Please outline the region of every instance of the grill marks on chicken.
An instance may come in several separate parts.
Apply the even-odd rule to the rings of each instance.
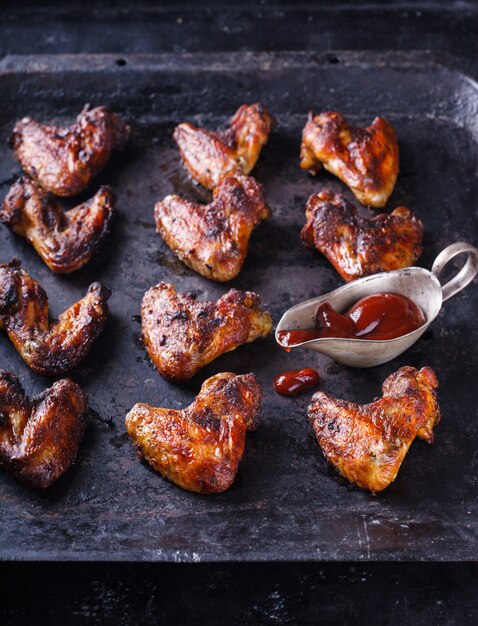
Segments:
[[[186,265],[207,278],[222,282],[230,280],[239,273],[246,258],[250,236],[254,228],[263,220],[269,217],[270,211],[266,201],[262,185],[251,177],[241,176],[233,176],[223,179],[219,186],[214,192],[213,201],[207,205],[194,203],[175,195],[167,196],[163,201],[156,203],[154,211],[157,231],[171,249]]]
[[[177,126],[174,132],[174,138],[178,145],[183,163],[193,178],[209,189],[214,190],[224,177],[239,174],[249,174],[255,165],[274,125],[274,119],[261,104],[241,105],[232,119],[229,127],[224,132],[216,132],[196,127],[188,123],[183,123]]]
[[[122,149],[131,134],[131,128],[119,116],[102,106],[90,110],[87,104],[74,124],[66,128],[41,124],[27,117],[17,122],[10,140],[13,149],[24,170],[44,188],[59,196],[73,196],[84,190],[94,176],[104,168],[110,157],[112,151]]]
[[[418,437],[429,443],[433,442],[433,429],[440,420],[440,410],[436,393],[438,381],[434,372],[429,366],[419,370],[406,365],[389,376],[382,386],[383,397],[369,404],[361,405],[334,398],[323,392],[315,392],[308,410],[308,416],[324,454],[340,473],[352,483],[362,488],[375,492],[385,489],[395,478],[413,440]]]
[[[315,174],[322,166],[349,186],[356,197],[362,204],[380,208],[385,205],[394,188],[399,170],[399,152],[396,134],[391,124],[383,118],[377,117],[370,126],[363,128],[350,126],[342,115],[336,112],[327,112],[317,115],[309,114],[309,119],[303,130],[301,150],[300,167],[308,170]]]
[[[184,410],[157,408],[144,404],[136,404],[128,414],[125,421],[128,433],[138,452],[155,470],[184,489],[205,494],[222,492],[228,489],[234,481],[244,451],[246,431],[256,429],[259,423],[262,389],[253,374],[237,376],[232,373],[221,373],[206,380],[194,402]]]
[[[86,398],[78,385],[68,379],[55,382],[51,388],[31,399],[27,397],[17,377],[0,369],[0,465],[9,473],[30,486],[44,488],[51,486],[72,464],[76,456],[85,426],[83,418],[88,409]]]
[[[272,318],[268,312],[261,310],[259,297],[256,293],[231,290],[216,302],[198,302],[195,296],[177,292],[173,285],[162,282],[146,292],[142,304],[142,332],[143,342],[150,358],[162,376],[173,381],[182,381],[190,379],[197,371],[222,354],[235,349],[239,346],[267,336],[272,331]]]
[[[49,318],[47,295],[41,285],[22,269],[18,260],[7,264],[0,265],[0,329],[5,330],[13,344],[29,367],[39,374],[53,376],[61,374],[77,365],[86,357],[94,341],[103,329],[108,313],[107,301],[110,295],[110,291],[99,283],[93,283],[84,297],[62,313],[57,321],[51,322]]]
[[[109,233],[115,208],[116,199],[110,187],[103,187],[88,201],[70,210],[65,212],[54,198],[34,181],[27,177],[22,177],[11,188],[0,210],[0,219],[17,234],[26,238],[32,245],[51,270],[57,273],[68,273],[79,269],[91,259]]]
[[[399,269],[411,266],[416,262],[422,251],[422,243],[423,223],[404,207],[398,207],[390,214],[381,214],[371,218],[365,218],[357,214],[357,209],[342,196],[326,190],[310,196],[306,208],[306,223],[301,232],[302,242],[308,247],[315,248],[327,258],[346,282],[365,276],[380,272]]]

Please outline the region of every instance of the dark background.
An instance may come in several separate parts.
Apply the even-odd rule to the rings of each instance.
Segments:
[[[150,623],[259,624],[355,623],[472,624],[477,623],[476,593],[478,586],[477,564],[389,563],[355,564],[340,563],[155,565],[151,564],[41,564],[11,563],[0,567],[0,623],[71,624],[135,624]],[[234,2],[205,2],[207,9],[194,2],[117,3],[2,3],[0,11],[0,56],[7,54],[110,52],[116,53],[257,50],[356,50],[411,49],[444,51],[459,57],[464,66],[476,63],[478,43],[478,5],[473,2],[397,2],[365,3],[356,1],[336,3]]]

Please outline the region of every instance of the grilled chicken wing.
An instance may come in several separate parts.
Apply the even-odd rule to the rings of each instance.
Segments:
[[[182,381],[190,379],[197,371],[222,354],[235,349],[239,346],[267,336],[272,331],[272,319],[269,313],[260,309],[260,299],[256,293],[231,290],[216,302],[198,302],[195,296],[177,292],[173,285],[162,282],[147,291],[142,301],[142,337],[149,356],[161,375],[172,381]]]
[[[33,487],[46,488],[52,485],[74,462],[84,430],[83,416],[87,410],[87,401],[79,386],[67,378],[56,382],[51,388],[34,398],[27,398],[17,376],[0,370],[0,466],[21,481]]]
[[[300,167],[315,174],[322,166],[349,186],[356,197],[362,204],[379,208],[385,205],[394,188],[399,170],[399,150],[395,131],[389,122],[378,116],[369,127],[363,128],[349,126],[342,115],[336,112],[326,112],[315,116],[311,113],[302,135]]]
[[[108,313],[107,301],[110,295],[110,291],[99,283],[93,283],[84,297],[62,313],[57,321],[50,323],[48,309],[48,297],[39,283],[31,278],[29,274],[21,268],[18,261],[0,265],[0,329],[5,330],[14,346],[31,369],[43,375],[56,376],[72,368],[84,359],[96,338],[103,329]]]
[[[126,428],[139,454],[158,472],[184,489],[205,494],[222,492],[228,489],[234,481],[244,450],[246,431],[255,429],[259,424],[262,389],[253,374],[237,376],[232,373],[220,373],[206,380],[194,402],[184,410],[157,408],[144,404],[136,404],[126,417]]]
[[[419,370],[406,365],[389,376],[382,386],[383,397],[367,405],[361,405],[336,399],[323,392],[315,392],[308,410],[308,416],[324,454],[342,475],[357,486],[375,492],[385,489],[395,478],[413,440],[418,437],[430,443],[433,441],[433,429],[440,419],[440,410],[435,390],[438,386],[436,375],[429,366]]]
[[[58,202],[39,185],[28,177],[22,177],[10,190],[0,210],[0,219],[17,234],[26,238],[34,247],[40,256],[52,271],[59,273],[68,273],[79,269],[91,259],[109,233],[113,216],[116,199],[110,187],[101,187],[94,197],[71,210],[64,212]]]
[[[169,196],[155,205],[154,213],[156,222],[156,230],[181,261],[200,274],[208,278],[222,282],[230,280],[240,272],[247,253],[249,239],[252,231],[261,221],[269,217],[270,211],[266,202],[263,187],[251,177],[241,176],[232,176],[224,179],[215,191],[212,203],[207,205],[197,204],[175,195]]]
[[[65,128],[43,125],[29,118],[25,118],[17,122],[10,140],[11,145],[24,170],[44,188],[59,196],[73,196],[85,189],[93,177],[105,167],[113,150],[122,149],[130,135],[131,129],[119,116],[109,111],[103,106],[90,110],[87,105],[72,126]]]
[[[300,233],[305,246],[313,248],[324,254],[346,282],[379,272],[404,268],[415,264],[422,251],[422,242],[423,225],[419,219],[413,216],[410,210],[404,207],[398,207],[390,214],[381,214],[371,218],[365,218],[357,214],[356,208],[345,200],[343,196],[334,194],[328,191],[323,191],[310,197],[306,207],[306,224]]]
[[[242,173],[247,175],[252,171],[259,157],[262,147],[266,144],[274,123],[274,119],[267,111],[265,107],[259,104],[241,106],[233,117],[229,128],[222,132],[215,132],[196,127],[188,123],[183,123],[177,126],[174,132],[174,138],[178,145],[183,162],[190,174],[204,186],[212,190],[216,188],[224,177]]]

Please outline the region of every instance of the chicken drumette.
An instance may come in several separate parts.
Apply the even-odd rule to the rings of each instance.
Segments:
[[[176,195],[168,196],[162,201],[157,203],[154,210],[157,230],[161,235],[166,243],[185,264],[205,277],[223,282],[233,279],[240,271],[247,254],[248,244],[252,230],[263,220],[269,217],[270,211],[266,202],[262,185],[252,178],[241,175],[226,177],[215,191],[212,203],[204,205],[191,202]]]
[[[231,290],[216,302],[198,302],[194,296],[177,292],[173,285],[162,282],[146,292],[142,304],[142,337],[149,356],[161,375],[172,381],[181,381],[189,379],[201,368],[222,354],[235,349],[239,346],[267,336],[272,331],[272,319],[270,314],[260,309],[260,300],[256,293]]]
[[[384,206],[395,185],[399,169],[399,156],[398,145],[395,131],[389,122],[379,116],[366,128],[353,127],[347,124],[343,116],[336,112],[326,112],[315,116],[311,113],[302,135],[300,167],[315,174],[322,166],[340,179],[347,185],[362,204],[379,208]]]
[[[109,111],[103,106],[91,109],[86,106],[72,126],[65,128],[40,124],[30,118],[25,118],[16,123],[10,142],[13,149],[24,170],[44,188],[59,196],[72,196],[78,194],[87,187],[92,177],[104,168],[113,150],[121,149],[129,138],[131,129],[119,116]]]
[[[258,159],[262,148],[266,143],[274,123],[274,119],[267,111],[265,107],[259,104],[252,105],[242,105],[235,114],[228,129],[222,132],[215,132],[196,127],[188,123],[183,123],[177,126],[174,132],[174,138],[178,145],[183,162],[193,178],[209,189],[214,190],[225,176],[236,174],[250,174]]]
[[[136,404],[126,417],[126,428],[140,456],[165,477],[185,489],[205,494],[216,493],[227,490],[234,481],[244,450],[246,431],[255,429],[259,424],[262,389],[253,374],[237,376],[232,373],[221,373],[208,379],[203,383],[200,393],[189,407],[183,410],[157,408],[144,404]]]
[[[65,212],[54,198],[39,185],[28,177],[22,177],[10,190],[0,210],[0,219],[17,234],[26,238],[34,247],[40,256],[52,271],[59,273],[68,273],[79,269],[91,259],[109,233],[114,211],[116,199],[110,187],[101,187],[94,197],[71,210]]]
[[[96,338],[103,329],[108,313],[107,301],[110,295],[110,291],[99,283],[93,283],[84,297],[62,313],[57,321],[50,322],[48,308],[48,297],[39,283],[31,278],[29,274],[21,268],[18,261],[0,265],[0,329],[5,330],[13,344],[29,367],[40,374],[56,376],[72,368],[84,359]]]
[[[418,437],[429,443],[433,442],[433,429],[440,419],[440,411],[435,389],[439,386],[436,375],[429,366],[419,370],[406,365],[389,376],[382,386],[383,397],[367,405],[361,405],[334,398],[323,392],[315,392],[308,410],[308,416],[324,454],[342,475],[357,486],[375,492],[385,489],[395,478],[413,440]]]
[[[324,254],[346,282],[379,272],[404,268],[415,264],[422,251],[422,242],[423,225],[419,219],[413,216],[410,210],[404,207],[398,207],[390,214],[381,214],[369,219],[359,216],[355,207],[346,201],[344,197],[326,190],[309,198],[306,208],[306,225],[302,228],[301,236],[304,244]]]
[[[33,487],[46,488],[52,485],[73,463],[84,431],[84,415],[87,411],[87,401],[79,386],[67,378],[56,382],[52,387],[34,398],[27,398],[17,376],[0,370],[0,466],[18,479]]]

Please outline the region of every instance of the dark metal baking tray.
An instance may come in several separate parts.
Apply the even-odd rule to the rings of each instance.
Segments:
[[[179,290],[196,291],[200,298],[217,298],[230,287],[257,291],[276,321],[289,305],[337,287],[342,281],[323,257],[304,249],[299,239],[307,196],[325,186],[352,196],[338,180],[323,172],[313,179],[297,167],[301,130],[309,110],[339,110],[354,122],[368,124],[375,115],[388,116],[398,131],[401,153],[401,173],[387,208],[408,205],[426,223],[425,250],[419,264],[429,268],[436,254],[451,242],[464,239],[478,244],[476,201],[478,190],[478,86],[453,60],[429,53],[336,53],[300,53],[137,55],[120,59],[110,55],[7,57],[0,62],[0,190],[2,198],[20,170],[5,142],[16,119],[28,114],[42,120],[71,121],[86,103],[108,105],[134,122],[134,137],[125,152],[114,156],[89,193],[102,183],[112,184],[120,200],[112,235],[97,258],[73,276],[53,276],[29,245],[2,226],[0,230],[0,262],[17,256],[46,289],[55,315],[82,295],[91,281],[100,280],[112,287],[111,318],[87,360],[70,374],[89,394],[91,405],[103,418],[111,418],[112,427],[92,418],[75,466],[47,493],[30,490],[2,473],[0,477],[0,558],[23,560],[145,560],[152,561],[410,559],[468,560],[478,558],[477,487],[478,440],[477,417],[477,284],[448,302],[430,330],[412,349],[391,363],[368,370],[344,368],[311,351],[283,352],[272,339],[247,345],[214,361],[186,385],[169,384],[152,368],[140,343],[139,309],[143,291],[161,280],[173,281]],[[225,123],[240,104],[262,100],[279,121],[254,173],[265,186],[274,215],[254,232],[245,266],[237,279],[226,285],[209,282],[179,263],[153,229],[153,203],[171,191],[206,200],[209,194],[187,179],[171,136],[174,125],[185,120],[212,127]],[[305,416],[310,395],[288,400],[273,393],[272,377],[283,370],[306,365],[318,367],[322,376],[321,388],[342,398],[364,402],[378,396],[385,377],[401,365],[431,365],[438,372],[443,419],[432,447],[415,441],[394,483],[378,497],[350,487],[325,462]],[[204,379],[219,371],[255,372],[265,389],[261,428],[248,436],[246,450],[235,485],[226,494],[204,497],[182,491],[139,462],[124,432],[124,415],[139,400],[159,406],[184,407],[192,400]],[[18,374],[29,395],[41,390],[51,382],[30,372],[3,334],[0,338],[0,366]]]

